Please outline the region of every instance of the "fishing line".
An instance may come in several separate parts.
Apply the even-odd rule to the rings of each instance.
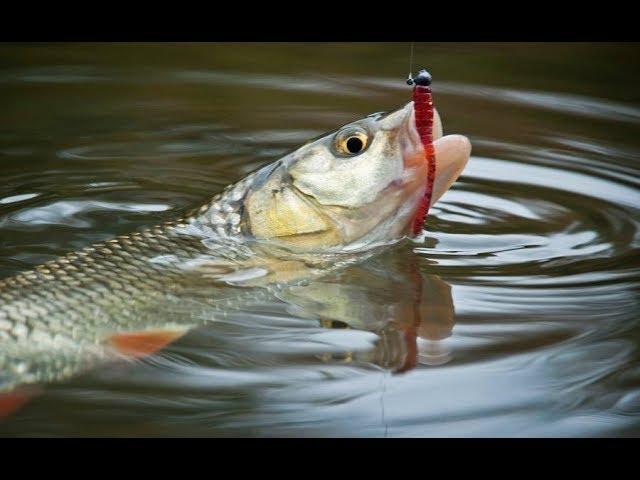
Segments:
[[[409,68],[409,72],[407,80],[407,82],[410,86],[413,82],[412,76],[413,66],[413,58],[414,46],[414,42],[411,42],[410,51]]]

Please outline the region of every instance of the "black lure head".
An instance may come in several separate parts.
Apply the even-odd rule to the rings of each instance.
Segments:
[[[426,69],[423,69],[419,71],[418,75],[414,78],[409,77],[407,80],[407,84],[410,85],[429,86],[432,82],[432,77]]]

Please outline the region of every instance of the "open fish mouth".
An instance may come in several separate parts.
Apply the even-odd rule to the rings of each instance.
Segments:
[[[428,219],[429,208],[440,200],[462,173],[469,160],[471,152],[471,143],[466,136],[455,134],[443,136],[443,127],[438,111],[433,107],[431,118],[423,111],[410,104],[412,109],[406,120],[407,128],[411,141],[407,142],[408,147],[404,151],[405,166],[422,169],[423,173],[417,176],[423,184],[423,199],[417,209],[414,220],[413,235],[421,233],[424,222]],[[430,130],[430,134],[425,132],[425,123]]]

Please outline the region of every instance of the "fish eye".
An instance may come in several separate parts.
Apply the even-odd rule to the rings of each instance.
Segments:
[[[335,147],[337,152],[342,155],[352,156],[363,152],[367,148],[369,141],[369,135],[364,129],[360,128],[351,127],[337,133],[335,137]]]

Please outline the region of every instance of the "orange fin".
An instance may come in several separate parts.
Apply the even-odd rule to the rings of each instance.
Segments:
[[[0,393],[0,421],[3,420],[13,414],[41,392],[40,388],[32,387],[17,387],[12,391],[5,393]]]
[[[141,358],[152,354],[160,350],[175,340],[183,335],[186,331],[172,330],[150,330],[148,331],[130,332],[114,334],[108,338],[108,343],[117,351],[122,354],[136,358]]]

